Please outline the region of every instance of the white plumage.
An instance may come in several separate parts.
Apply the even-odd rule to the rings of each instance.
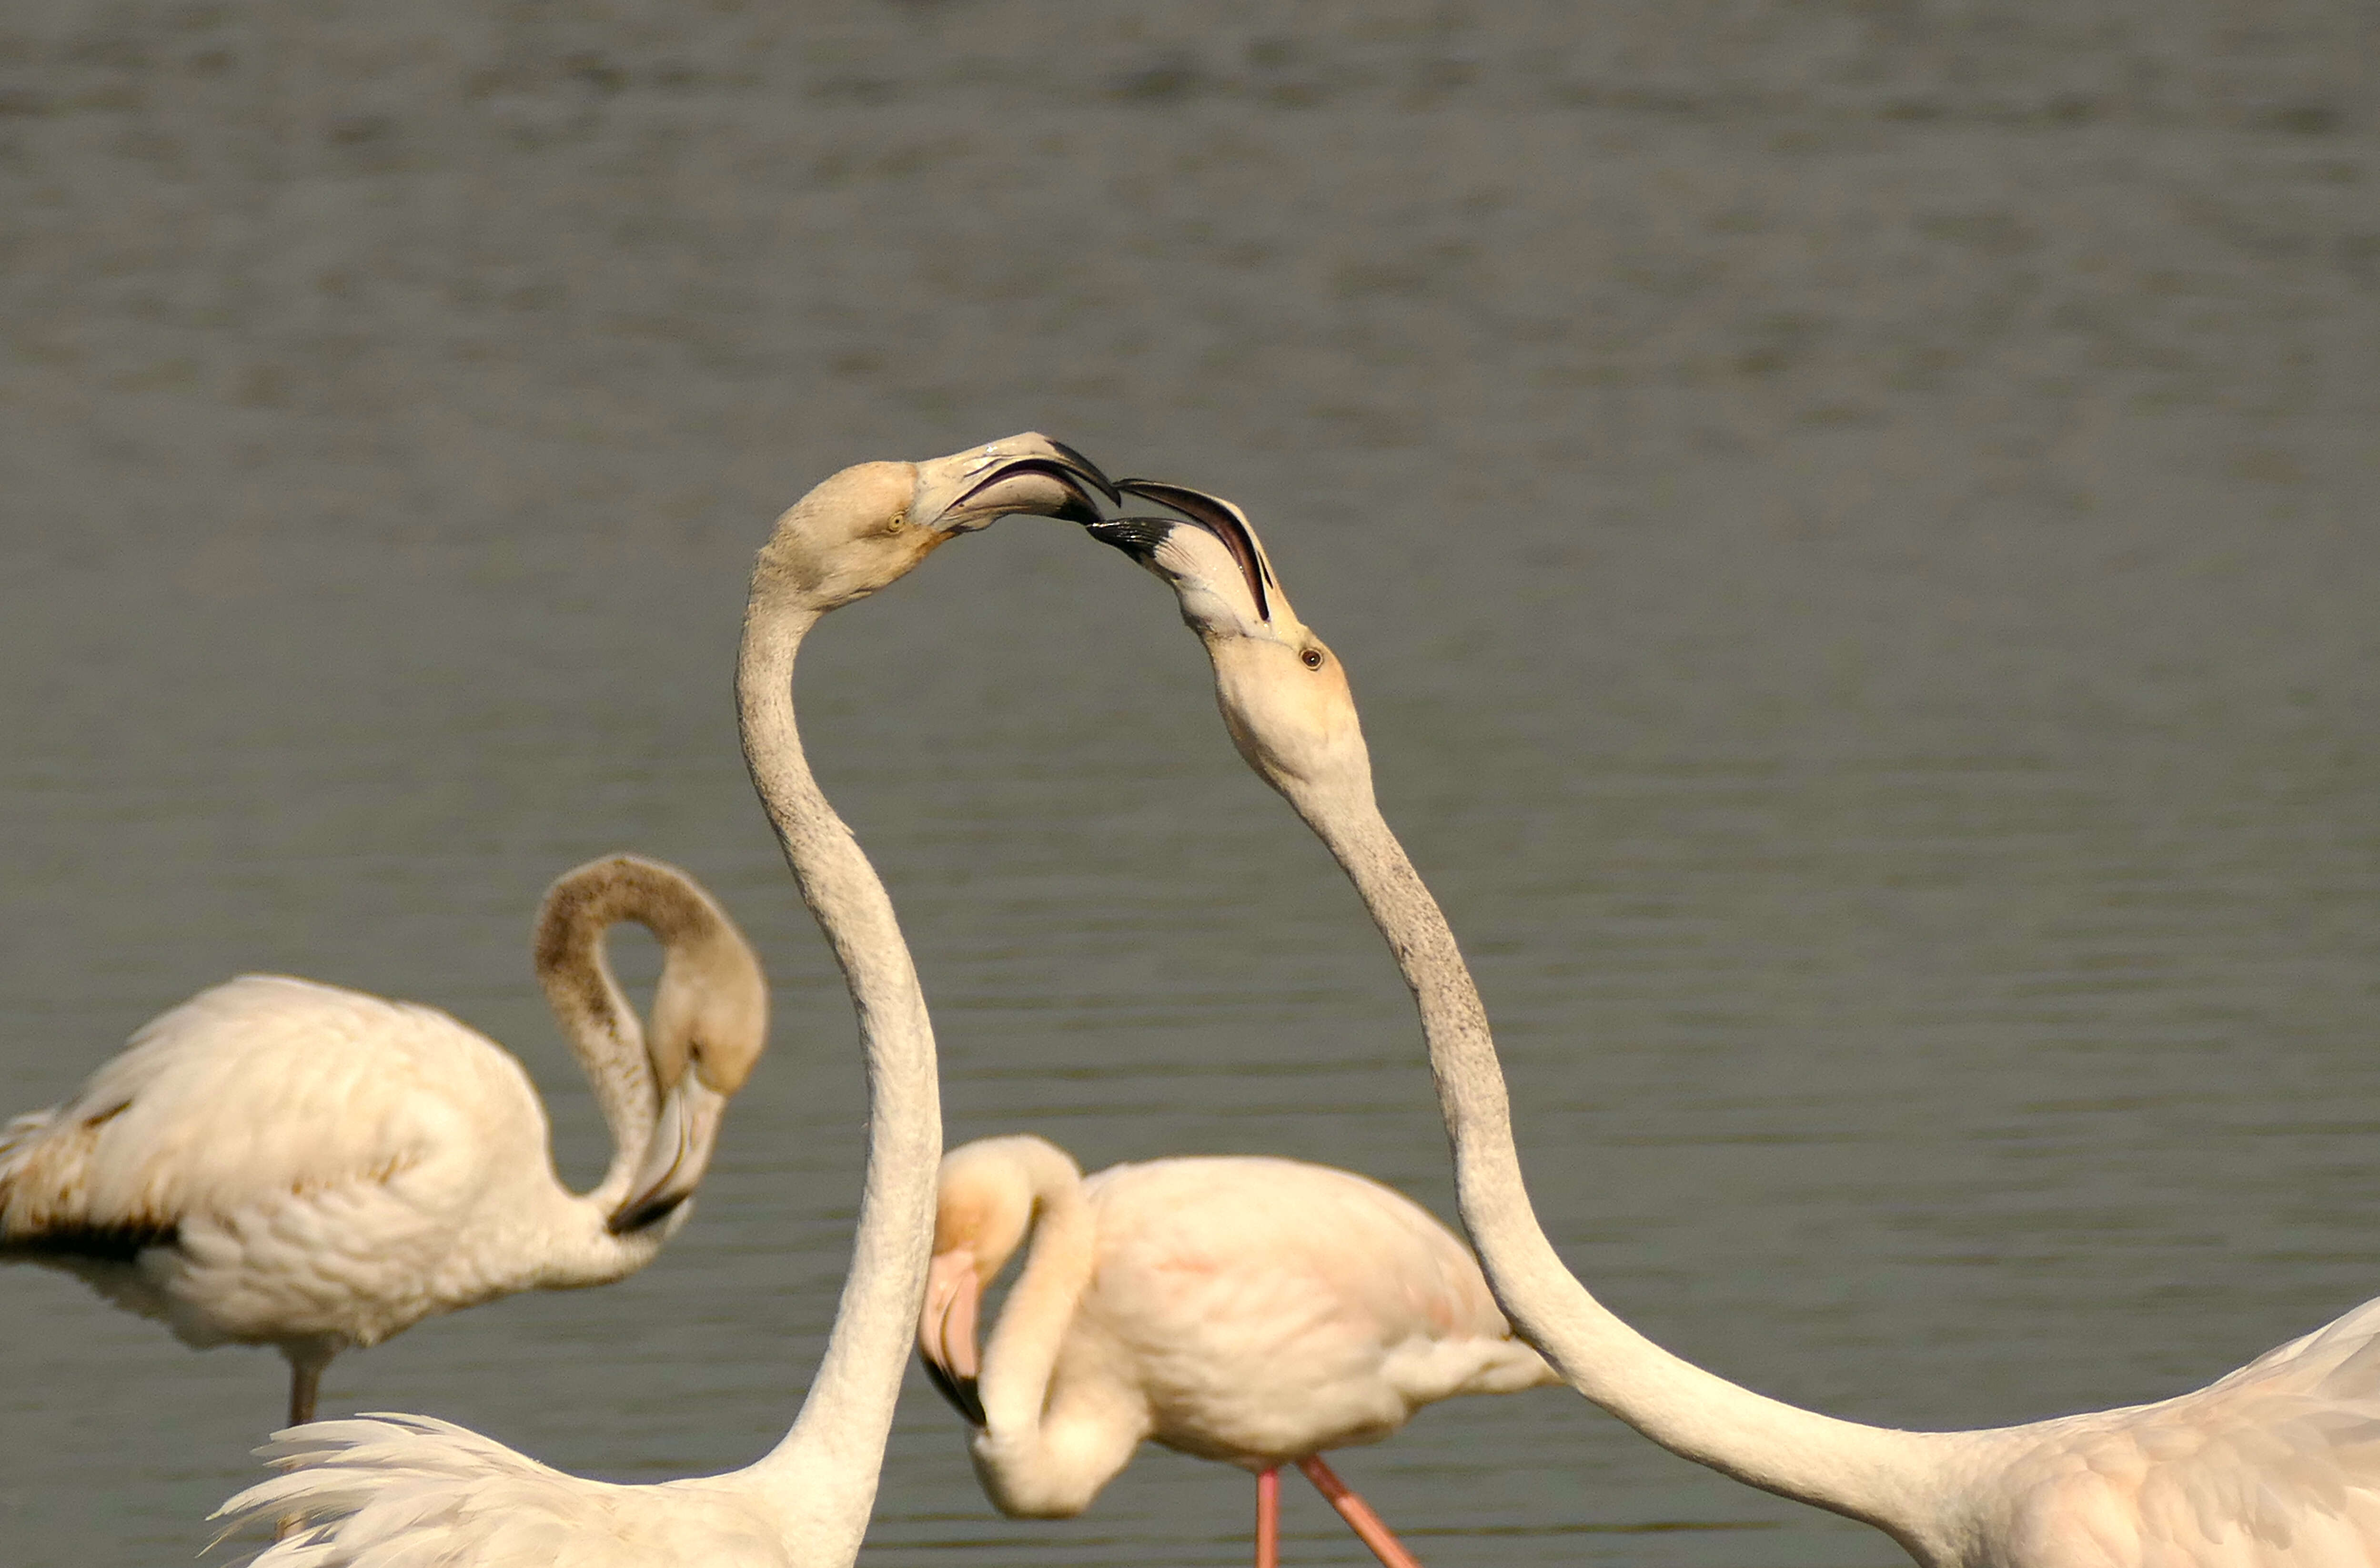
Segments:
[[[0,1256],[69,1269],[119,1306],[163,1321],[193,1347],[232,1343],[276,1345],[293,1365],[292,1420],[309,1419],[320,1370],[341,1349],[374,1344],[425,1318],[523,1290],[604,1283],[643,1267],[679,1223],[708,1149],[707,1131],[638,1184],[657,1119],[674,1130],[740,1085],[765,1041],[766,985],[747,943],[704,893],[675,869],[621,855],[571,871],[549,893],[539,926],[539,969],[612,1122],[616,1146],[613,1170],[592,1193],[572,1194],[554,1175],[544,1106],[516,1059],[445,1013],[303,979],[251,974],[208,990],[151,1021],[66,1104],[16,1119],[0,1136]],[[651,1052],[601,957],[601,932],[623,918],[653,926],[669,951]]]
[[[460,1426],[420,1416],[388,1415],[314,1423],[257,1451],[261,1458],[305,1466],[252,1489],[230,1505],[247,1513],[298,1506],[310,1516],[353,1513],[336,1532],[304,1532],[267,1552],[259,1568],[324,1568],[349,1563],[382,1568],[443,1568],[451,1563],[538,1564],[542,1568],[610,1568],[631,1563],[718,1564],[720,1568],[787,1562],[779,1516],[724,1477],[626,1487],[565,1475]]]
[[[2157,1403],[1975,1433],[1924,1434],[1950,1445],[1940,1473],[1975,1516],[1965,1528],[1997,1555],[1987,1561],[2084,1568],[2140,1563],[2180,1568],[2370,1568],[2380,1563],[2380,1301],[2375,1299],[2195,1392]]]
[[[1145,1440],[1269,1476],[1278,1466],[1391,1435],[1423,1405],[1459,1394],[1505,1392],[1560,1381],[1536,1353],[1514,1340],[1467,1247],[1417,1204],[1367,1178],[1331,1167],[1267,1157],[1188,1157],[1115,1165],[1085,1179],[1066,1153],[1038,1136],[983,1138],[949,1153],[941,1163],[936,1242],[918,1342],[937,1385],[978,1428],[970,1448],[988,1496],[1011,1516],[1063,1517],[1080,1513]],[[978,1299],[1030,1232],[1027,1258],[978,1364],[975,1340]],[[1259,1562],[1266,1561],[1274,1516],[1270,1485],[1259,1492]],[[1315,1478],[1345,1512],[1324,1466]]]
[[[922,1294],[941,1133],[933,1043],[922,993],[883,885],[811,776],[796,730],[790,686],[800,642],[825,613],[890,585],[947,539],[1012,511],[1096,517],[1081,482],[1108,482],[1066,448],[1029,433],[925,464],[865,463],[829,478],[781,518],[754,571],[736,679],[745,757],[790,867],[847,977],[869,1066],[867,1171],[851,1270],[821,1364],[790,1432],[755,1465],[722,1476],[627,1487],[569,1477],[451,1424],[405,1415],[316,1424],[284,1432],[262,1454],[285,1473],[232,1498],[218,1513],[232,1530],[270,1518],[288,1521],[289,1532],[257,1559],[256,1568],[837,1568],[854,1561],[866,1527]]]
[[[1210,658],[1225,723],[1242,755],[1325,842],[1359,891],[1415,995],[1455,1155],[1460,1211],[1500,1302],[1522,1334],[1583,1394],[1669,1449],[1760,1488],[1863,1520],[1888,1533],[1926,1568],[2380,1568],[2380,1301],[2370,1302],[2204,1388],[2160,1403],[1975,1432],[1910,1432],[1842,1422],[1768,1399],[1696,1367],[1645,1340],[1597,1302],[1554,1252],[1533,1214],[1512,1137],[1509,1102],[1484,1009],[1450,928],[1376,806],[1367,755],[1343,667],[1292,611],[1245,516],[1228,502],[1178,487],[1124,480],[1122,488],[1175,508],[1191,520],[1121,519],[1096,530],[1169,581]]]

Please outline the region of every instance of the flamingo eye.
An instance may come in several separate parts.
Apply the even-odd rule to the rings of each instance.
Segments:
[[[1301,661],[1308,670],[1318,670],[1324,664],[1324,656],[1318,649],[1309,648],[1301,652]]]

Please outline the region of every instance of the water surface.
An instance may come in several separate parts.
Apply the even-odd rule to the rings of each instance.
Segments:
[[[847,1006],[741,776],[726,688],[745,570],[774,512],[838,465],[1045,427],[1114,467],[1208,484],[1249,504],[1300,607],[1355,673],[1388,810],[1464,938],[1499,1027],[1540,1212],[1573,1265],[1647,1333],[1740,1381],[1846,1416],[1930,1427],[2015,1420],[2188,1388],[2380,1291],[2371,1197],[2380,1163],[2380,252],[2370,24],[2353,6],[1569,7],[904,5],[373,6],[62,5],[0,19],[0,1106],[49,1104],[161,1008],[241,969],[281,969],[442,1004],[519,1051],[552,1100],[565,1172],[591,1178],[601,1132],[528,980],[526,925],[553,873],[621,846],[686,864],[727,899],[769,958],[781,1022],[691,1227],[634,1282],[476,1309],[336,1365],[324,1408],[435,1412],[574,1470],[646,1479],[745,1464],[790,1419],[840,1285],[856,1189],[861,1092]],[[1092,1164],[1169,1152],[1271,1151],[1356,1166],[1451,1213],[1445,1155],[1402,988],[1328,857],[1232,755],[1165,591],[1056,523],[1015,519],[826,626],[803,662],[802,715],[822,777],[892,884],[936,1010],[953,1138],[1033,1128]],[[58,1276],[1,1275],[0,1495],[12,1562],[188,1562],[283,1397],[266,1353],[189,1353]],[[1897,1560],[1880,1538],[1687,1466],[1558,1391],[1445,1405],[1342,1466],[1434,1564],[1859,1565]],[[889,1565],[1242,1562],[1250,1489],[1232,1471],[1148,1452],[1077,1522],[1008,1524],[975,1490],[954,1418],[912,1378],[868,1556]],[[1292,1560],[1354,1563],[1361,1549],[1293,1486]]]

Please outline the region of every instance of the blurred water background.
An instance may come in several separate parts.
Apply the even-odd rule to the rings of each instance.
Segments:
[[[774,513],[835,467],[1046,428],[1113,468],[1206,484],[1249,505],[1299,606],[1354,672],[1388,808],[1465,939],[1499,1026],[1542,1215],[1576,1268],[1648,1333],[1734,1379],[1841,1415],[1925,1427],[2010,1421],[2192,1387],[2380,1289],[2380,135],[2374,12],[2350,0],[1257,6],[594,0],[34,0],[0,19],[0,1109],[53,1102],[157,1010],[242,969],[280,969],[441,1004],[519,1051],[552,1100],[565,1173],[591,1180],[601,1130],[528,976],[526,924],[552,874],[617,846],[685,863],[731,904],[771,964],[781,1022],[690,1229],[636,1281],[469,1311],[336,1364],[324,1407],[435,1412],[574,1470],[650,1479],[747,1463],[791,1417],[841,1281],[856,1188],[860,1087],[847,1004],[741,776],[727,689],[745,571]],[[1232,755],[1164,590],[1061,524],[1016,519],[825,628],[804,661],[801,711],[822,776],[894,889],[941,1025],[951,1137],[1038,1129],[1092,1165],[1171,1151],[1273,1151],[1353,1165],[1452,1211],[1416,1027],[1381,945],[1323,852]],[[21,1565],[188,1562],[284,1395],[266,1352],[190,1353],[57,1275],[0,1273],[0,1531]],[[1882,1538],[1689,1467],[1560,1391],[1443,1405],[1342,1467],[1434,1564],[1869,1565],[1900,1560]],[[956,1421],[913,1374],[866,1560],[890,1567],[1243,1562],[1250,1489],[1237,1473],[1150,1451],[1077,1522],[1002,1523],[976,1492]],[[1364,1560],[1317,1499],[1290,1489],[1291,1561]]]

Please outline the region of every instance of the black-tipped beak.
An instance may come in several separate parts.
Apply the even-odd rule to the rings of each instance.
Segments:
[[[693,1197],[713,1155],[728,1097],[704,1084],[696,1071],[688,1069],[665,1098],[657,1116],[651,1143],[631,1192],[607,1222],[607,1230],[615,1236],[630,1234],[663,1221]]]
[[[1112,500],[1121,500],[1120,494],[1101,472],[1069,454],[1064,457],[1026,456],[1003,463],[985,475],[961,495],[949,510],[951,514],[978,513],[993,490],[1019,478],[1035,474],[1056,481],[1066,492],[1063,499],[1053,506],[1039,504],[1031,509],[1087,526],[1099,524],[1104,514],[1087,486],[1094,486]]]
[[[1075,450],[1038,432],[1028,432],[944,458],[919,464],[920,486],[912,520],[946,533],[968,532],[1013,512],[1059,517],[1088,526],[1100,520],[1099,497],[1120,502],[1121,492],[1101,470]]]
[[[977,1377],[955,1377],[929,1356],[921,1360],[928,1377],[937,1391],[971,1426],[979,1430],[988,1428],[988,1416],[980,1400]]]
[[[1087,531],[1092,538],[1120,550],[1136,562],[1146,565],[1149,563],[1158,548],[1175,529],[1195,526],[1182,519],[1148,517],[1122,517],[1087,523]]]
[[[1111,504],[1121,504],[1122,496],[1118,486],[1087,457],[1066,444],[1045,437],[1049,444],[1073,469],[1078,476],[1097,488]]]
[[[1216,538],[1230,553],[1245,578],[1260,619],[1270,621],[1273,578],[1266,556],[1245,514],[1235,504],[1207,492],[1161,481],[1130,478],[1116,481],[1116,490],[1173,509],[1193,524]],[[1178,523],[1160,518],[1119,518],[1104,524],[1087,525],[1089,532],[1148,565],[1156,549]]]
[[[674,1194],[662,1198],[646,1201],[621,1209],[606,1221],[607,1231],[613,1235],[629,1235],[666,1219],[687,1201],[687,1195]]]
[[[988,1416],[978,1389],[977,1318],[981,1294],[972,1254],[962,1246],[938,1253],[929,1263],[917,1334],[917,1347],[928,1376],[939,1392],[977,1429],[988,1428]]]

